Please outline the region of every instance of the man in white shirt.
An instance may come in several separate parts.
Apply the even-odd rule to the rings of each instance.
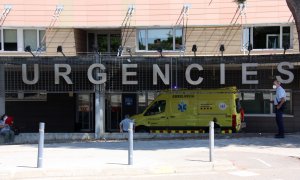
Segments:
[[[129,115],[125,115],[125,118],[121,121],[119,125],[120,129],[120,131],[121,133],[126,132],[128,132],[129,126],[129,125],[132,121],[133,124],[133,122],[129,117]]]
[[[285,109],[286,94],[285,90],[281,87],[281,83],[279,81],[275,80],[273,83],[273,88],[276,89],[276,95],[274,101],[275,110],[276,114],[276,121],[278,129],[278,134],[275,135],[275,138],[284,138],[284,130],[283,115],[284,107]]]

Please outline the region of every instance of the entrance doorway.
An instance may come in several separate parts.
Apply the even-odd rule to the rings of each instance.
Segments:
[[[110,93],[106,95],[106,128],[105,128],[107,132],[119,132],[119,124],[126,114],[131,115],[142,113],[146,108],[155,98],[158,95],[157,92],[140,92],[138,93]]]
[[[76,131],[79,132],[92,132],[94,129],[94,123],[93,102],[93,94],[77,94],[76,101],[77,112],[76,115]]]
[[[119,130],[119,122],[121,121],[122,117],[122,94],[108,94],[106,98],[106,131],[109,132],[118,132]]]

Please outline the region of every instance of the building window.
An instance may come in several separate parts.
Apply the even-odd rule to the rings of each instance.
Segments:
[[[108,52],[108,34],[98,34],[97,36],[98,48],[99,52]]]
[[[26,46],[30,46],[32,51],[36,51],[39,47],[43,51],[47,50],[46,49],[46,40],[44,36],[45,36],[45,30],[29,29],[0,29],[0,50],[3,51],[24,51]]]
[[[23,32],[23,36],[24,48],[25,50],[26,46],[30,46],[32,51],[36,51],[39,48],[43,48],[40,50],[45,51],[45,45],[46,39],[43,40],[45,34],[45,30],[28,29],[24,29]]]
[[[155,102],[147,111],[145,114],[145,116],[147,116],[159,114],[164,112],[165,110],[166,105],[166,101],[165,100],[162,100]]]
[[[110,34],[110,52],[118,52],[119,47],[121,44],[121,35],[119,34]]]
[[[17,45],[17,30],[15,29],[4,29],[3,31],[4,51],[17,51],[18,46]]]
[[[95,50],[96,45],[95,42],[95,34],[93,33],[88,33],[88,52],[94,52]]]
[[[39,32],[38,36],[39,40],[38,38],[38,47],[43,49],[40,50],[45,51],[46,49],[46,38],[45,34],[46,36],[46,31],[44,30],[38,30],[38,34]]]
[[[93,52],[96,47],[97,47],[98,51],[102,53],[117,53],[118,51],[118,49],[121,44],[121,34],[119,33],[88,33],[88,48],[89,52]],[[95,38],[96,36],[96,40]]]
[[[142,29],[138,30],[137,34],[138,40],[138,50],[151,51],[155,51],[159,48],[163,48],[161,49],[166,50],[172,51],[181,49],[182,43],[182,29],[176,28],[177,29],[170,28],[167,28],[163,29]]]
[[[38,45],[37,44],[37,31],[35,30],[25,30],[23,31],[24,43],[24,49],[26,46],[30,46],[32,51],[36,51]]]
[[[0,52],[2,49],[2,30],[0,28]]]
[[[245,111],[246,114],[257,114],[268,115],[275,113],[275,109],[273,103],[273,102],[275,98],[275,92],[273,91],[259,91],[253,92],[241,91],[240,96],[240,101],[241,105]],[[284,112],[286,114],[291,115],[292,113],[292,109],[291,92],[287,90],[286,93],[287,97],[286,98],[286,108]]]
[[[147,47],[146,42],[146,30],[139,30],[138,35],[138,49],[141,50],[146,50],[146,45]]]
[[[251,43],[253,47],[253,49],[283,49],[286,45],[288,49],[292,49],[293,48],[291,42],[291,27],[289,26],[255,26],[253,27],[245,27],[243,30],[243,49],[247,50],[248,45]]]
[[[292,49],[291,38],[291,28],[288,26],[284,27],[282,27],[282,33],[283,31],[282,36],[282,45],[284,48],[284,45],[288,45],[288,49]]]

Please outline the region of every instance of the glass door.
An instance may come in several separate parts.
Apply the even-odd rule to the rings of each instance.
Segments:
[[[122,95],[120,94],[109,94],[108,96],[107,94],[106,109],[107,107],[106,113],[107,111],[106,124],[106,131],[111,132],[118,132],[119,130],[119,124],[122,119]]]
[[[92,94],[78,94],[77,97],[77,107],[76,126],[76,130],[82,132],[89,132],[93,131],[94,127],[93,118],[94,120],[93,107],[93,103],[92,99],[93,99]]]
[[[105,54],[106,53],[117,53],[120,45],[121,45],[121,35],[119,34],[111,34],[107,33],[109,34],[97,34],[97,39],[98,51]]]
[[[98,51],[102,53],[106,53],[109,52],[108,46],[109,48],[108,38],[108,34],[99,34],[97,35]]]

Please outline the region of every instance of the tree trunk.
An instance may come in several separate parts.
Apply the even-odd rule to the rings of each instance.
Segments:
[[[299,52],[300,50],[300,1],[298,0],[286,0],[288,6],[293,15],[295,21],[298,34],[298,38]]]

